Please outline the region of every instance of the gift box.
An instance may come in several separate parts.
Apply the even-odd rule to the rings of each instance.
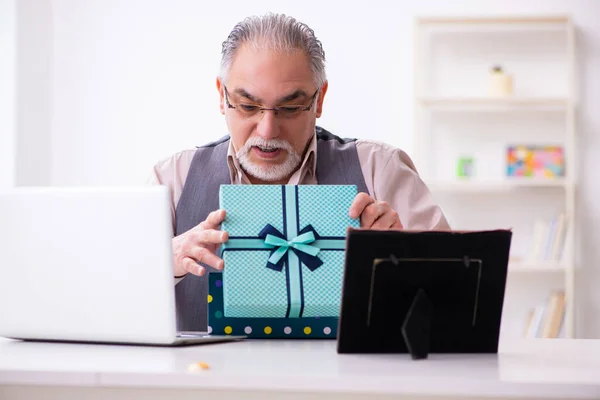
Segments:
[[[357,192],[356,186],[347,185],[222,185],[220,189],[220,207],[227,211],[221,229],[229,233],[229,240],[220,248],[225,264],[224,272],[210,276],[209,324],[213,332],[249,335],[247,331],[254,332],[251,336],[286,337],[297,334],[304,337],[307,332],[334,337],[340,305],[344,263],[346,231],[350,227],[359,227],[359,220],[350,218],[348,212]]]
[[[209,274],[208,303],[208,332],[219,335],[245,335],[251,339],[336,339],[339,317],[313,317],[291,318],[233,318],[224,316],[223,289],[224,284],[221,272],[214,272]]]

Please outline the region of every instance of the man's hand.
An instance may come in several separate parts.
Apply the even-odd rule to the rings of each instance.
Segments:
[[[195,227],[184,233],[172,239],[174,264],[174,277],[180,277],[188,273],[201,276],[205,273],[205,269],[197,262],[201,262],[219,270],[223,270],[224,261],[219,257],[215,253],[220,244],[228,241],[228,234],[218,229],[225,216],[225,210],[218,210],[209,214],[205,221],[202,222]]]
[[[399,230],[403,228],[397,212],[391,208],[389,204],[385,202],[379,202],[374,199],[365,193],[361,192],[355,198],[350,208],[349,215],[352,218],[356,218],[360,217],[360,228],[387,230]]]

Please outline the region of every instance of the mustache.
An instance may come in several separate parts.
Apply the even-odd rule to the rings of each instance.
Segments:
[[[246,153],[253,147],[262,147],[268,149],[282,149],[290,152],[294,151],[290,143],[284,140],[280,139],[273,139],[267,140],[263,138],[259,137],[250,137],[246,142],[242,148],[240,149],[240,153]]]

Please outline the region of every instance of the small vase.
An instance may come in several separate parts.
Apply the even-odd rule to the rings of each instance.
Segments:
[[[513,81],[512,76],[505,73],[501,66],[494,66],[490,72],[489,83],[489,96],[507,96],[513,94]]]

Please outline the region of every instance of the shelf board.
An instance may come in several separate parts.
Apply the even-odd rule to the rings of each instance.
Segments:
[[[567,188],[570,182],[562,178],[544,179],[534,179],[517,178],[494,181],[483,181],[471,180],[443,182],[444,181],[432,182],[426,182],[431,191],[455,192],[491,192],[513,190],[523,188]]]
[[[509,263],[508,271],[509,273],[513,272],[517,273],[522,272],[565,272],[566,266],[562,263],[557,261],[541,262],[516,261]]]
[[[480,17],[461,16],[451,17],[442,16],[440,17],[421,17],[416,19],[417,27],[422,30],[439,31],[446,33],[453,32],[478,32],[483,33],[490,32],[494,33],[499,32],[553,32],[566,33],[568,28],[572,23],[571,19],[566,15],[549,15],[547,16],[514,16]]]
[[[475,16],[457,16],[453,17],[443,16],[436,17],[436,16],[418,18],[418,22],[422,24],[456,24],[460,25],[471,24],[521,24],[525,23],[530,24],[547,24],[568,23],[570,20],[569,16],[565,15],[523,16],[519,14],[514,16],[483,16],[479,17]]]
[[[420,98],[419,101],[422,105],[427,107],[464,110],[468,110],[487,109],[491,108],[500,110],[505,109],[535,108],[544,109],[564,109],[570,104],[570,100],[565,97],[523,97],[513,96],[501,97],[483,96],[481,97],[430,97]]]

